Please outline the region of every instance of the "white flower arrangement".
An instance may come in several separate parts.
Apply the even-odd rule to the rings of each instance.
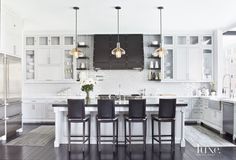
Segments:
[[[84,80],[81,81],[81,86],[88,85],[95,85],[97,83],[91,78]]]
[[[87,96],[88,94],[88,92],[93,91],[93,88],[96,83],[92,78],[88,78],[90,79],[82,80],[81,83],[81,90],[86,92]]]

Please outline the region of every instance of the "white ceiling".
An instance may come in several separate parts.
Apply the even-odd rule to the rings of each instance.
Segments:
[[[164,6],[163,15],[163,23],[164,31],[199,31],[212,30],[228,26],[236,22],[235,10],[236,0],[2,0],[4,4],[13,10],[25,20],[25,31],[74,31],[74,10],[72,10],[73,5],[81,7],[78,13],[79,33],[116,33],[116,11],[113,7],[117,5],[123,6],[120,12],[121,25],[120,29],[121,33],[158,33],[159,17],[159,13],[156,7],[162,5]]]

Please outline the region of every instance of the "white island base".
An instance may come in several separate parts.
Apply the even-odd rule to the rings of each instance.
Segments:
[[[68,144],[68,132],[67,113],[68,109],[67,106],[62,107],[62,106],[58,107],[54,107],[55,117],[55,136],[54,147],[59,147],[61,143],[62,144]],[[181,147],[185,147],[184,126],[184,116],[185,112],[184,111],[186,106],[179,106],[177,107],[176,108],[176,121],[175,140],[176,144],[180,144]],[[116,107],[115,109],[117,114],[119,114],[119,144],[124,144],[124,122],[123,115],[128,112],[128,107]],[[91,144],[96,144],[96,122],[95,118],[97,113],[97,107],[86,107],[86,114],[91,114]],[[158,110],[158,107],[148,107],[147,105],[146,112],[148,117],[147,128],[147,144],[151,144],[151,114],[157,114]],[[71,129],[71,133],[75,135],[76,134],[82,134],[82,123],[78,124],[79,123],[75,124],[72,124]],[[111,124],[105,123],[107,124],[102,124],[101,128],[102,134],[105,134],[112,135],[112,124]],[[132,124],[132,134],[142,134],[142,124],[140,123],[134,123],[136,124]],[[161,130],[162,130],[162,134],[170,134],[170,123],[162,123]],[[158,125],[156,122],[155,127],[155,135],[158,131]],[[87,125],[86,127],[86,133],[87,131]],[[170,142],[166,142],[164,143],[168,143]]]

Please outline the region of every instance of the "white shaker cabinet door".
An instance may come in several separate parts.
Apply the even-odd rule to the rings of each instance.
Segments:
[[[37,49],[36,56],[37,65],[48,65],[50,62],[50,49],[44,48],[39,48],[41,49]]]
[[[187,80],[187,73],[188,63],[187,58],[188,60],[187,56],[188,58],[188,51],[186,47],[179,47],[177,48],[176,49],[176,54],[175,58],[176,57],[175,61],[176,71],[176,80]]]
[[[43,105],[42,104],[32,103],[23,103],[22,109],[23,119],[23,120],[32,119],[40,119],[44,118],[45,114],[45,109]]]
[[[202,57],[201,50],[199,48],[193,47],[191,48],[189,48],[189,53],[188,60],[189,66],[188,70],[189,76],[189,80],[197,81],[201,81],[202,73]]]
[[[62,65],[62,61],[63,51],[62,49],[52,48],[50,50],[50,64],[55,65]]]

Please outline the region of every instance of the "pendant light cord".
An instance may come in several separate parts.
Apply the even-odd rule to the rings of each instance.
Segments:
[[[119,38],[119,9],[117,9],[117,31],[118,35],[117,39],[118,37],[118,43],[120,39]]]
[[[75,20],[76,18],[75,23],[76,21],[75,28],[75,33],[76,31],[75,36],[75,48],[77,48],[77,26],[78,28],[77,23],[77,10],[79,9],[75,9],[76,11]]]
[[[160,16],[159,14],[160,18],[160,29],[159,27],[160,31],[160,40],[161,38],[160,43],[160,48],[162,48],[162,40],[163,42],[162,35],[162,9],[164,9],[164,7],[162,6],[158,6],[160,7],[156,7],[160,10]]]
[[[162,9],[160,7],[160,36],[161,38],[160,47],[162,47]]]

